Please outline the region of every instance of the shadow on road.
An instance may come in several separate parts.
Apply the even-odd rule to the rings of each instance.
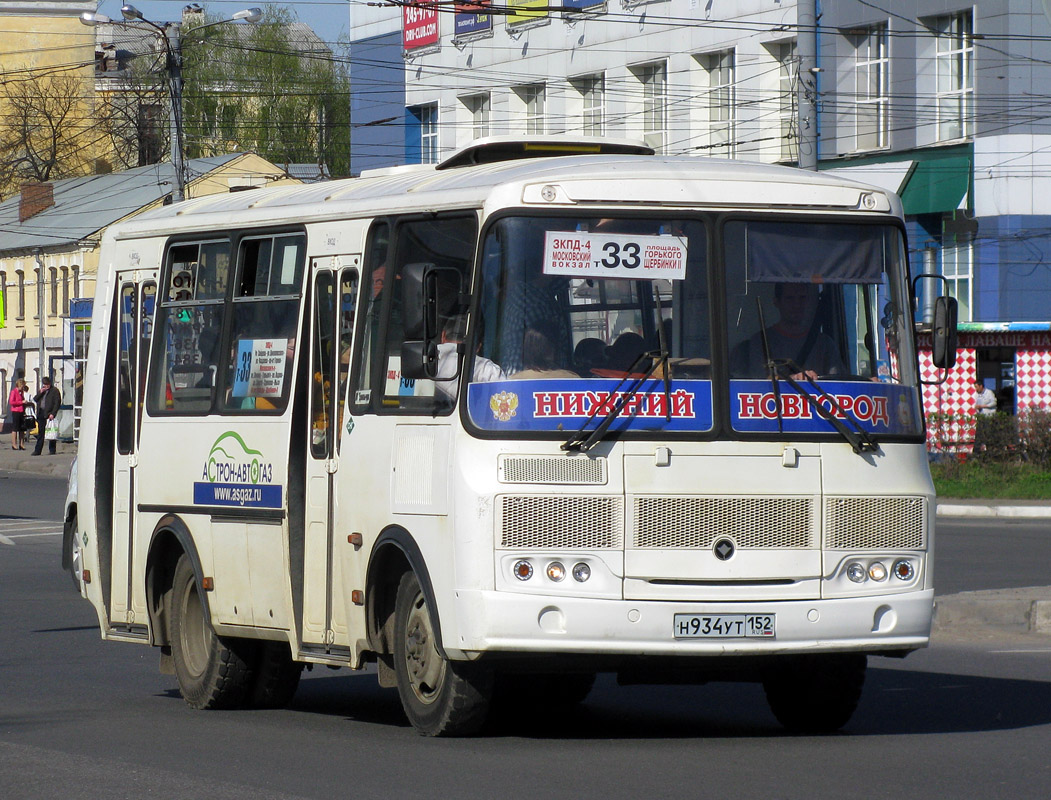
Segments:
[[[574,707],[505,707],[488,725],[488,736],[548,739],[582,739],[741,738],[788,736],[769,713],[761,685],[720,683],[697,686],[618,686],[613,676],[602,675],[585,704]],[[1051,724],[1051,682],[908,671],[870,666],[863,698],[853,718],[838,736],[883,736],[1001,731]],[[350,721],[407,728],[395,689],[380,689],[371,675],[305,677],[291,706],[295,711],[341,716]]]

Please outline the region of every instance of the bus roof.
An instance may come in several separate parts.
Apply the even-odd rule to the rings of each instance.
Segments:
[[[285,186],[202,197],[146,212],[122,224],[113,233],[119,238],[134,238],[181,230],[301,222],[412,211],[511,206],[561,209],[617,206],[796,209],[901,213],[900,200],[884,190],[829,175],[781,166],[701,157],[630,154],[599,154],[528,158],[443,169],[427,166],[375,175],[305,185]]]

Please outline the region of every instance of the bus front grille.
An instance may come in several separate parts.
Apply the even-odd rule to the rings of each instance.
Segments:
[[[839,550],[898,549],[921,550],[926,548],[927,500],[921,497],[830,497],[825,499],[825,548]]]
[[[712,547],[717,540],[723,537],[731,538],[739,549],[814,549],[819,541],[817,521],[814,517],[815,502],[809,497],[635,497],[633,505],[634,515],[633,529],[629,538],[634,548],[662,548],[703,549]]]
[[[507,495],[499,498],[497,526],[501,548],[562,549],[618,549],[622,547],[623,505],[621,498],[606,496],[571,496]]]

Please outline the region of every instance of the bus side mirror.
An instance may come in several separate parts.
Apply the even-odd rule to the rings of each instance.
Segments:
[[[438,346],[435,340],[408,340],[402,343],[401,354],[401,372],[403,377],[407,379],[428,379],[433,380],[437,377],[438,369]]]
[[[405,340],[431,339],[436,337],[438,333],[436,282],[432,276],[437,269],[435,265],[430,263],[412,263],[405,266],[401,275],[402,303],[402,314]]]
[[[954,366],[956,358],[957,342],[957,326],[958,304],[955,298],[948,296],[940,296],[935,299],[932,333],[932,362],[935,367],[949,370]]]

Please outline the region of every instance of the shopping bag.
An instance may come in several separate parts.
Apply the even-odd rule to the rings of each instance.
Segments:
[[[53,441],[58,439],[59,431],[59,426],[56,419],[51,419],[46,423],[45,430],[45,440]]]

